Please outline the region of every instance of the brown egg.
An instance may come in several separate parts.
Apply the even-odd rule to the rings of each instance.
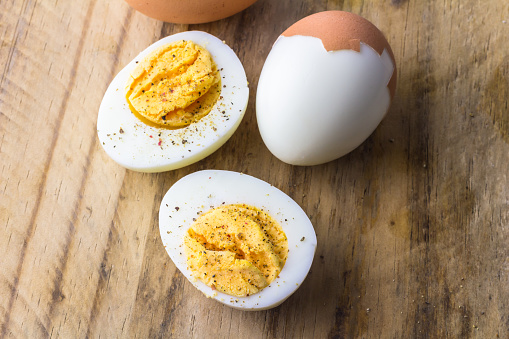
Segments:
[[[257,123],[262,139],[271,153],[282,161],[292,165],[303,166],[319,165],[336,159],[352,151],[364,142],[374,131],[388,112],[396,86],[396,63],[388,42],[380,30],[367,20],[355,14],[341,11],[327,11],[313,14],[300,20],[291,26],[278,37],[266,59],[259,78],[256,96],[256,107]]]
[[[182,24],[192,24],[209,22],[219,20],[235,14],[243,10],[253,4],[257,0],[164,0],[125,0],[131,7],[144,14],[155,19],[167,22]]]

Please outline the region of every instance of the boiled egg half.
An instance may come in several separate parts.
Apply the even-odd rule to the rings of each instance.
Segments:
[[[112,159],[122,166],[132,170],[146,172],[159,172],[171,170],[186,166],[202,159],[214,152],[230,138],[241,122],[247,106],[249,93],[247,78],[243,66],[234,51],[222,41],[210,34],[198,31],[189,31],[172,35],[157,41],[142,52],[118,73],[107,89],[99,109],[97,124],[98,137],[103,148]],[[172,129],[165,126],[154,124],[149,120],[144,120],[134,113],[128,98],[134,87],[132,79],[141,75],[139,63],[147,64],[145,58],[154,58],[154,54],[168,44],[175,44],[182,41],[181,55],[187,51],[185,43],[190,42],[209,52],[220,82],[220,92],[208,114],[196,121]],[[157,101],[153,105],[162,105],[170,96],[175,80],[167,80],[166,75],[160,76],[150,74],[150,66],[146,66],[147,79],[151,81],[154,88],[166,86],[167,89],[153,96]],[[192,79],[187,74],[180,79],[180,86],[188,91],[184,93],[189,97],[203,95],[198,86],[195,94],[189,89]],[[154,92],[149,83],[140,91]],[[174,100],[182,100],[183,96],[174,95]],[[180,72],[181,68],[176,67],[174,72]],[[142,97],[138,97],[138,104],[145,110],[139,101]],[[198,102],[189,107],[200,106]],[[164,70],[164,65],[158,67]],[[161,113],[157,119],[161,120]]]
[[[162,200],[159,215],[160,235],[164,246],[174,264],[191,283],[206,296],[231,307],[243,310],[262,310],[271,308],[280,304],[296,291],[302,283],[310,270],[317,244],[316,234],[308,217],[295,201],[278,189],[261,180],[245,174],[235,172],[218,170],[206,170],[190,174],[177,181],[168,191]],[[229,206],[247,206],[261,213],[270,215],[281,228],[280,238],[288,242],[280,248],[287,248],[286,261],[271,283],[256,293],[241,296],[224,293],[212,284],[206,284],[205,278],[215,279],[215,278],[203,276],[203,266],[199,277],[190,266],[194,262],[189,260],[189,251],[185,242],[190,230],[201,217],[210,215],[211,211],[224,210]],[[227,246],[229,233],[214,247],[215,258],[224,258],[229,255],[222,247]],[[251,264],[239,259],[242,265],[241,269],[232,269],[227,271],[241,271],[244,276],[248,275],[245,268]],[[245,237],[250,231],[235,233],[232,237]],[[255,253],[255,258],[270,257],[265,254]],[[238,277],[231,275],[232,286],[236,286],[235,281]],[[226,232],[229,225],[223,224]],[[215,274],[220,271],[212,271],[209,275]],[[211,240],[201,239],[204,243]],[[204,223],[212,220],[208,218]]]

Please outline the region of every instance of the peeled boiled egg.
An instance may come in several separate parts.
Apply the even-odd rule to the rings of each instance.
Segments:
[[[316,234],[308,217],[298,204],[280,190],[261,180],[245,174],[235,172],[218,170],[206,170],[190,174],[177,181],[168,191],[162,200],[159,215],[160,235],[164,246],[174,264],[191,283],[206,296],[231,307],[243,310],[262,310],[271,308],[280,304],[296,291],[307,275],[311,266],[317,244]],[[211,210],[216,210],[229,205],[238,206],[239,204],[253,207],[271,216],[281,227],[287,239],[288,249],[286,261],[278,275],[268,286],[253,294],[241,297],[224,293],[214,287],[206,284],[194,274],[187,260],[184,239],[189,230],[197,220],[204,216],[208,216]],[[242,237],[240,233],[236,236]]]
[[[162,0],[125,0],[129,5],[140,12],[150,17],[167,22],[183,24],[192,24],[209,22],[219,20],[231,16],[243,10],[253,4],[256,0]]]
[[[227,141],[238,127],[245,113],[249,95],[248,83],[244,69],[235,52],[219,39],[205,32],[188,31],[163,38],[150,46],[142,52],[118,73],[109,86],[100,105],[97,123],[97,131],[100,142],[107,154],[120,165],[132,170],[146,172],[160,172],[180,168],[201,160],[215,151]],[[181,41],[191,42],[206,49],[210,54],[219,74],[220,82],[220,93],[208,114],[184,127],[171,129],[144,121],[134,114],[126,98],[132,78],[138,64],[144,62],[144,58],[151,55],[163,46]],[[158,104],[162,103],[167,97],[164,92],[157,96]],[[156,80],[163,82],[165,78]],[[173,91],[170,87],[166,92]]]
[[[327,11],[311,15],[295,23],[280,35],[274,44],[264,64],[259,80],[256,99],[256,116],[262,139],[272,154],[284,162],[295,165],[315,165],[328,162],[347,154],[364,142],[380,123],[389,108],[396,87],[396,68],[393,53],[383,34],[369,21],[352,13],[340,11]]]

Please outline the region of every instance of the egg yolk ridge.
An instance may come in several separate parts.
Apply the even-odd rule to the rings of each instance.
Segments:
[[[132,73],[127,84],[126,98],[133,113],[145,123],[159,127],[176,128],[181,128],[199,120],[209,113],[219,98],[221,91],[221,84],[219,71],[210,54],[205,48],[190,41],[182,40],[159,47],[138,63]]]
[[[220,206],[201,215],[190,228],[184,238],[184,243],[188,267],[193,272],[193,276],[199,279],[212,288],[233,296],[244,297],[254,294],[266,287],[278,276],[286,261],[288,253],[288,242],[285,234],[280,225],[267,213],[255,207],[241,204]]]

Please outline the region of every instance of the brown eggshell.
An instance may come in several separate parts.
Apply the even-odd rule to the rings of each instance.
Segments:
[[[152,18],[166,22],[182,24],[195,24],[216,21],[233,15],[245,9],[258,0],[125,0],[129,5],[138,11]]]
[[[394,96],[396,85],[396,65],[394,56],[391,47],[381,31],[368,20],[358,15],[349,12],[339,11],[326,11],[313,14],[298,21],[282,33],[282,36],[288,37],[296,35],[315,37],[321,39],[324,46],[327,51],[334,51],[348,49],[360,52],[360,42],[369,45],[381,55],[385,49],[389,53],[394,65],[394,72],[389,82],[388,87],[392,97]]]

